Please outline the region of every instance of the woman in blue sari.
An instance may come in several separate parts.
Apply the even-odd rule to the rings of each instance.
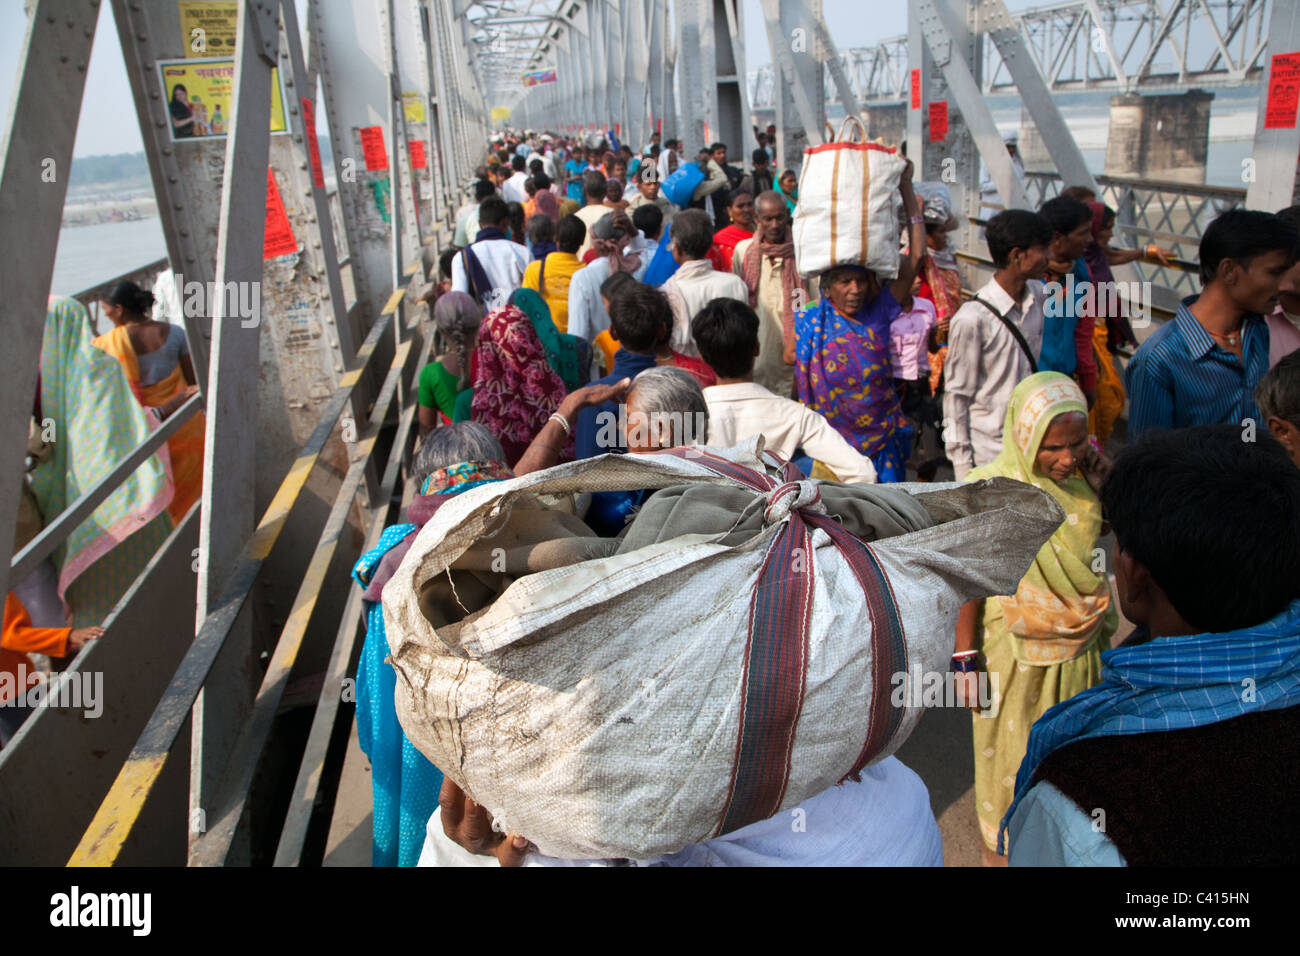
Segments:
[[[913,431],[903,415],[894,384],[890,352],[890,325],[910,300],[912,285],[927,250],[924,222],[911,181],[913,166],[909,161],[899,184],[909,228],[909,253],[902,261],[897,277],[885,283],[860,265],[839,265],[822,273],[821,299],[795,318],[796,359],[795,378],[799,400],[824,416],[854,449],[872,460],[880,483],[906,481],[906,462],[910,456]]]
[[[481,484],[513,477],[504,464],[505,455],[500,444],[485,427],[472,421],[436,429],[427,437],[411,464],[421,491],[407,509],[407,522],[387,527],[376,546],[360,558],[352,574],[364,590],[363,601],[367,630],[357,674],[357,724],[361,748],[371,762],[374,804],[372,858],[373,866],[415,866],[424,841],[426,824],[437,806],[443,774],[409,742],[398,721],[394,702],[396,673],[386,659],[389,653],[381,605],[382,589],[397,569],[420,528],[453,496]]]

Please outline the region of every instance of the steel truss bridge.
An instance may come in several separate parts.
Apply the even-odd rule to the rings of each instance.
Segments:
[[[1174,91],[1258,82],[1262,78],[1267,44],[1268,15],[1266,0],[1078,0],[1039,7],[1012,15],[1025,50],[1053,93],[1085,91],[1120,93]],[[840,50],[840,66],[858,103],[904,102],[909,90],[908,35],[885,38],[873,46]],[[991,38],[984,38],[986,71],[980,85],[984,95],[1015,92],[1014,80]],[[769,64],[749,74],[750,100],[755,110],[774,107],[774,71]],[[838,91],[829,67],[823,77],[826,100],[838,102]]]

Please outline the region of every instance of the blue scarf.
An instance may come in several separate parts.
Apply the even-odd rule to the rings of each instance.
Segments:
[[[467,277],[471,287],[471,293],[480,304],[484,304],[485,298],[493,287],[491,282],[473,249],[473,245],[486,240],[510,240],[507,233],[495,227],[485,227],[480,229],[471,245],[466,248],[463,253]]]
[[[1004,834],[1020,801],[1034,783],[1034,773],[1049,754],[1076,741],[1099,736],[1147,733],[1207,726],[1250,713],[1300,706],[1300,602],[1297,598],[1280,614],[1260,625],[1231,632],[1156,638],[1146,643],[1116,648],[1102,653],[1102,683],[1052,707],[1032,727],[1026,754],[1017,775],[1014,799],[999,828],[998,853],[1004,852]]]

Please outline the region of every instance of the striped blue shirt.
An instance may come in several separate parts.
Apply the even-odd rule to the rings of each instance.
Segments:
[[[1131,403],[1128,425],[1130,439],[1152,428],[1172,429],[1202,424],[1239,424],[1248,419],[1258,422],[1261,417],[1252,392],[1268,369],[1269,335],[1263,316],[1247,313],[1242,324],[1243,358],[1239,360],[1234,354],[1218,346],[1188,309],[1199,297],[1194,295],[1183,300],[1174,319],[1166,323],[1145,341],[1129,363],[1126,374],[1126,384]]]

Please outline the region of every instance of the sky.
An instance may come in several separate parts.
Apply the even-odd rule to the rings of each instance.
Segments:
[[[111,11],[111,3],[101,3],[100,21],[92,54],[75,149],[73,157],[138,151],[143,148]],[[823,0],[823,14],[831,35],[840,47],[870,46],[879,40],[907,32],[907,5],[906,0]],[[0,0],[0,103],[4,104],[6,129],[26,28],[23,0]],[[747,72],[771,62],[759,0],[742,0]],[[1034,6],[1046,5],[1047,0],[1006,0],[1008,9],[1014,12]],[[321,133],[325,132],[324,110],[316,113]],[[300,22],[305,22],[304,0],[298,0]]]

